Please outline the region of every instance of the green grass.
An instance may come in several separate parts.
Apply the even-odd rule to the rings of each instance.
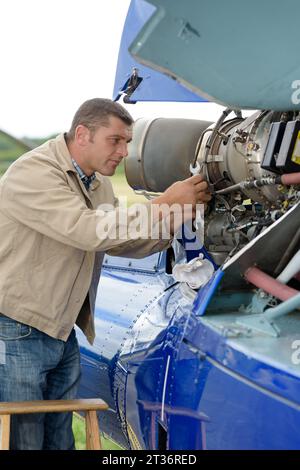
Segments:
[[[83,417],[74,413],[73,416],[73,422],[72,426],[75,439],[75,444],[76,450],[86,450],[86,440],[85,425],[85,421]],[[102,445],[104,450],[122,450],[121,447],[101,434],[101,439]]]
[[[28,150],[27,145],[0,130],[0,176],[2,175],[13,161]]]

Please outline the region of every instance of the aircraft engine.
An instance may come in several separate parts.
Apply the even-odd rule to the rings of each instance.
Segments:
[[[135,125],[134,135],[125,164],[126,177],[132,188],[151,197],[156,193],[163,191],[175,181],[182,180],[190,176],[189,164],[199,163],[201,171],[211,186],[214,196],[205,214],[205,247],[217,264],[221,264],[276,220],[299,199],[297,187],[289,183],[300,183],[300,177],[296,175],[300,164],[300,149],[298,112],[259,111],[244,119],[238,110],[232,119],[227,119],[232,110],[226,108],[215,125],[205,121],[182,119],[138,119]]]

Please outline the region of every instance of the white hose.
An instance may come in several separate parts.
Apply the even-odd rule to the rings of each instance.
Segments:
[[[285,284],[290,281],[291,278],[300,271],[300,249],[293,257],[285,268],[277,278],[278,281],[284,284]]]

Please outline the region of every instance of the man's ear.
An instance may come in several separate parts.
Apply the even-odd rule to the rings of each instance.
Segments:
[[[75,130],[75,139],[80,146],[86,146],[90,139],[90,132],[88,128],[86,126],[82,125],[78,125]]]

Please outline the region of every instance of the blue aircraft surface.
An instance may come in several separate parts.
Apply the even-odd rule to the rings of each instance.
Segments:
[[[190,175],[189,165],[198,164],[211,186],[214,196],[205,211],[203,224],[191,232],[187,229],[171,248],[141,260],[105,256],[96,301],[96,339],[92,347],[78,329],[83,373],[80,392],[81,397],[101,397],[109,403],[109,410],[100,417],[100,428],[124,448],[169,450],[210,449],[300,449],[300,443],[300,191],[300,101],[298,94],[300,75],[297,46],[300,5],[296,0],[258,2],[186,0],[132,0],[122,36],[114,93],[115,100],[122,96],[127,103],[142,100],[202,101],[208,99],[228,106],[215,124],[204,121],[169,119],[140,119],[135,123],[134,136],[126,162],[127,179],[134,190],[141,190],[150,198],[174,182]],[[201,281],[205,259],[213,271]],[[241,108],[259,109],[244,120]],[[174,275],[176,266],[181,266],[183,276],[180,280]],[[193,268],[193,283],[189,277]]]

